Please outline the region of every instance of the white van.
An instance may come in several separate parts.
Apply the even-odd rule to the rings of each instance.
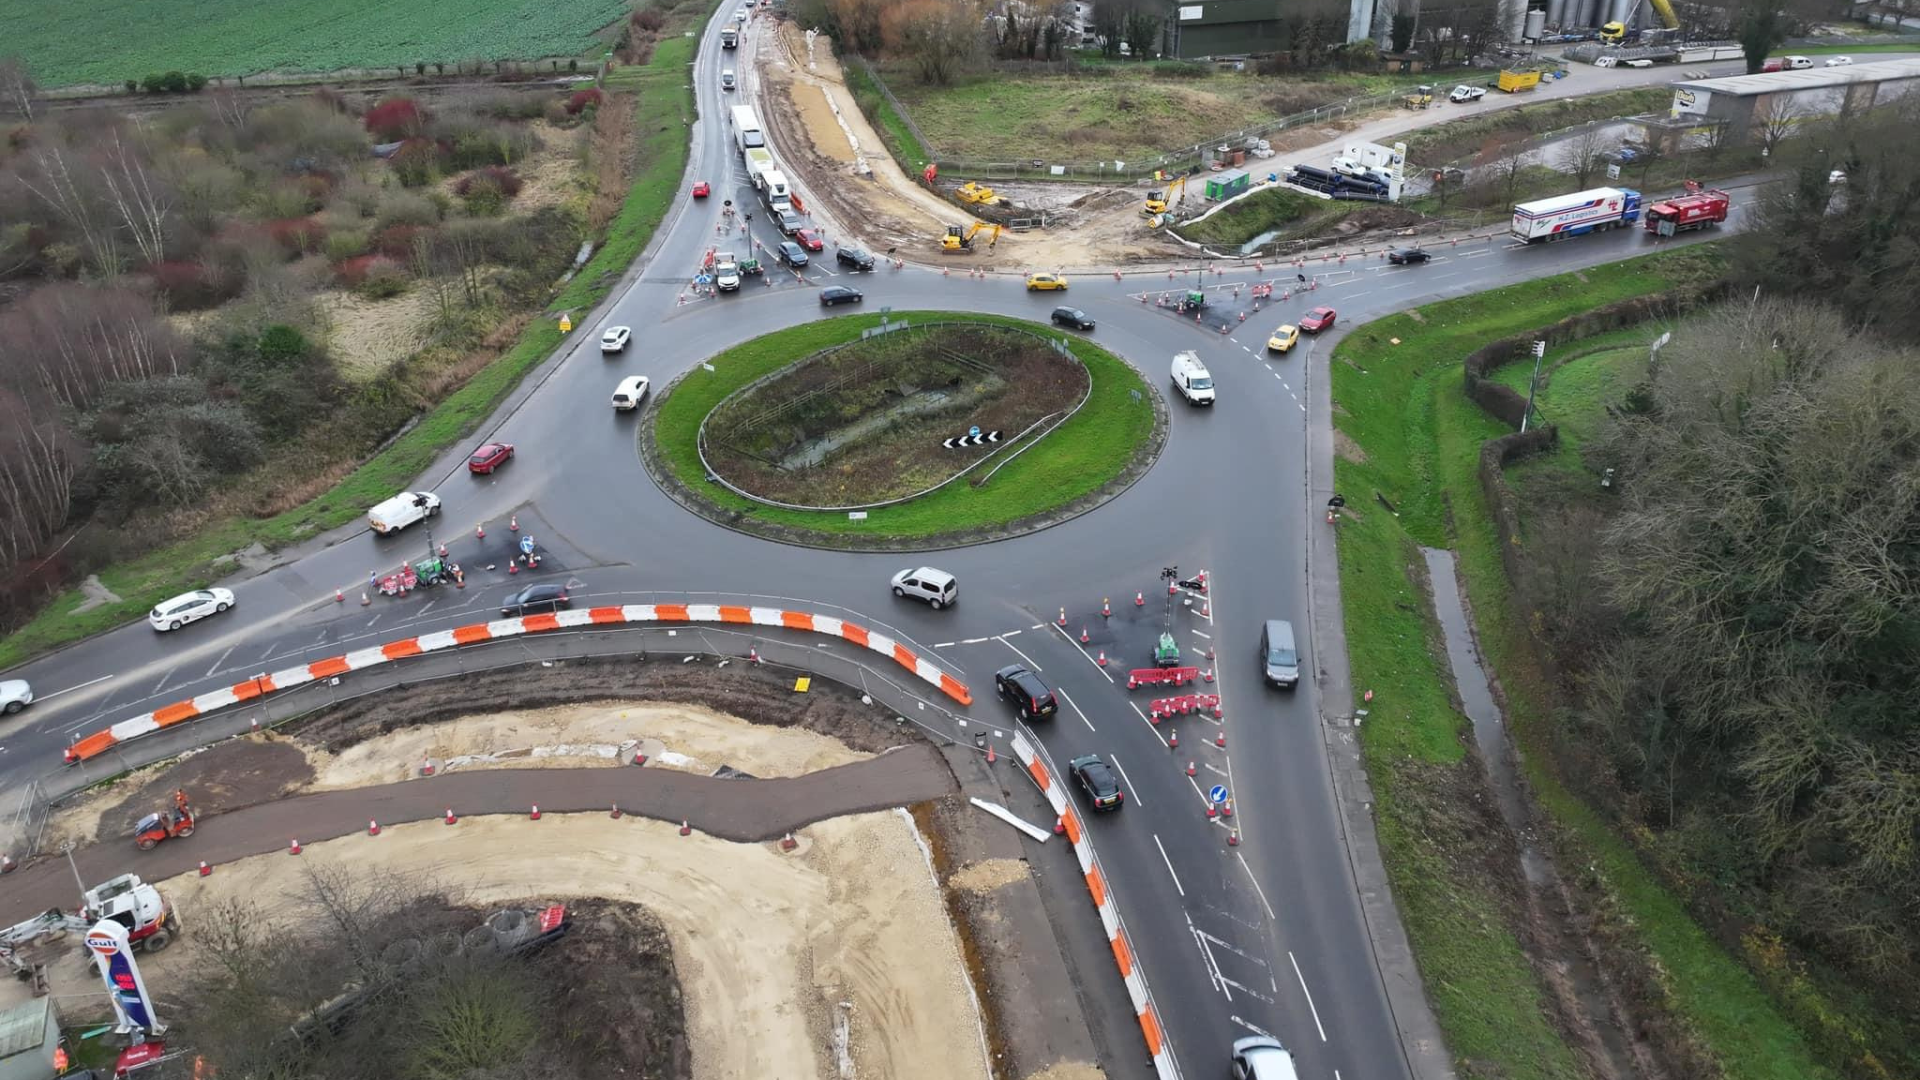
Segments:
[[[952,605],[957,598],[957,582],[953,575],[931,567],[900,570],[891,580],[892,593],[897,597],[910,597],[924,601],[936,610]]]
[[[377,533],[383,535],[400,530],[422,519],[436,515],[440,511],[441,501],[436,494],[429,492],[403,492],[371,508],[368,514],[369,525]]]
[[[1191,405],[1212,405],[1215,400],[1215,392],[1211,375],[1194,352],[1180,352],[1173,358],[1170,374],[1174,386]]]
[[[1809,57],[1797,55],[1791,55],[1786,58],[1786,67],[1791,70],[1811,69],[1814,65]]]
[[[736,79],[735,72],[730,69],[724,69],[720,75],[721,86],[724,91],[730,91],[736,89]]]

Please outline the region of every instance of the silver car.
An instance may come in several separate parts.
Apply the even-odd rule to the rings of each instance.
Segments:
[[[23,680],[0,680],[0,711],[7,715],[14,715],[33,702],[34,697],[29,683]]]

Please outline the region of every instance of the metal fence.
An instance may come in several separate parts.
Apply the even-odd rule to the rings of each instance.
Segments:
[[[941,170],[984,180],[1093,180],[1097,182],[1129,183],[1150,178],[1156,171],[1183,172],[1205,165],[1219,146],[1243,148],[1246,144],[1296,127],[1324,122],[1357,110],[1374,108],[1400,100],[1413,91],[1416,84],[1377,94],[1351,96],[1345,100],[1231,132],[1144,161],[1051,161],[1033,158],[1026,161],[993,162],[963,159],[942,151],[923,132],[880,75],[863,57],[850,53],[841,57],[843,65],[857,67],[874,85]]]

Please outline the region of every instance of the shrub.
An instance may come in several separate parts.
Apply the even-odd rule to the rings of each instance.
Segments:
[[[11,129],[7,136],[7,143],[11,149],[17,150],[28,144],[32,136],[31,126],[27,124],[21,124]]]
[[[341,285],[351,289],[357,289],[365,280],[372,265],[381,256],[369,254],[347,259],[334,266],[334,276]]]
[[[369,245],[369,239],[367,233],[359,231],[340,231],[329,234],[326,238],[324,246],[324,253],[329,262],[336,264],[367,253]]]
[[[570,115],[578,115],[584,110],[591,108],[597,109],[604,99],[604,93],[599,88],[586,88],[572,94],[568,99],[566,106],[566,112]]]
[[[293,218],[266,222],[266,233],[280,246],[295,254],[309,254],[319,251],[325,239],[325,230],[318,222],[308,218]]]
[[[140,88],[140,81],[129,77],[124,84],[126,91],[130,94],[138,92]]]
[[[362,281],[355,291],[366,298],[378,300],[400,295],[406,291],[409,284],[406,274],[398,263],[383,256],[375,256],[365,268]]]
[[[473,108],[478,115],[501,120],[528,120],[541,116],[546,100],[544,95],[503,90],[489,93],[475,102]]]
[[[375,225],[376,235],[396,225],[415,225],[428,226],[436,224],[442,219],[442,214],[434,202],[419,194],[408,192],[391,192],[381,199]]]
[[[440,147],[431,140],[420,138],[407,138],[388,160],[396,176],[403,185],[410,187],[423,186],[431,182],[438,173],[441,154]]]
[[[662,12],[652,6],[634,11],[631,17],[631,22],[634,27],[648,33],[657,33],[664,27],[665,18]]]
[[[411,256],[415,240],[429,231],[425,226],[400,224],[390,226],[379,231],[373,242],[373,248],[379,254],[395,260],[404,260]]]
[[[200,73],[195,72],[186,74],[184,89],[190,92],[198,92],[204,89],[208,82],[208,77]]]
[[[140,84],[142,90],[149,93],[163,92],[165,88],[164,81],[164,74],[157,73],[150,73],[141,79]]]
[[[517,195],[523,187],[523,182],[512,169],[499,166],[489,166],[462,177],[455,185],[456,192],[465,197],[475,188],[482,185],[490,185],[503,196],[510,198]]]
[[[218,265],[196,262],[170,261],[148,265],[143,271],[173,311],[191,311],[212,308],[239,294],[243,282],[242,275],[228,272]]]
[[[368,110],[363,121],[366,129],[381,141],[388,142],[416,137],[425,130],[427,116],[423,109],[409,97],[384,99]]]

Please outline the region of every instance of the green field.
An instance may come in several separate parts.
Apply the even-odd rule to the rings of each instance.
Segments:
[[[595,34],[622,18],[631,6],[626,0],[408,0],[284,0],[274,3],[239,0],[94,0],[82,10],[28,0],[0,0],[0,24],[8,30],[2,50],[24,58],[33,77],[45,88],[87,83],[112,87],[160,70],[194,71],[210,76],[243,76],[268,71],[326,72],[349,68],[412,68],[414,64],[599,55]]]
[[[666,466],[682,489],[737,528],[771,527],[830,546],[867,546],[896,539],[943,537],[960,541],[1040,515],[1100,491],[1125,473],[1152,437],[1155,425],[1150,390],[1133,368],[1100,347],[1082,339],[1070,338],[1073,353],[1087,368],[1093,384],[1088,400],[1075,415],[1002,469],[983,487],[964,480],[907,503],[872,510],[866,519],[851,520],[843,513],[785,510],[759,504],[707,483],[696,444],[700,422],[726,397],[751,381],[825,348],[859,339],[861,331],[879,324],[879,316],[863,315],[821,320],[755,339],[711,357],[712,373],[696,368],[664,394],[640,437],[654,441],[649,456]],[[919,325],[940,320],[1016,327],[1053,337],[1047,327],[1001,316],[908,311],[890,317]]]
[[[1454,711],[1422,585],[1407,575],[1415,543],[1452,547],[1472,599],[1478,642],[1507,696],[1511,728],[1531,752],[1524,760],[1532,790],[1581,854],[1587,874],[1618,908],[1613,917],[1651,956],[1671,1008],[1730,1076],[1767,1080],[1831,1077],[1744,965],[1707,935],[1606,822],[1568,793],[1542,761],[1544,704],[1521,645],[1527,628],[1512,621],[1498,540],[1475,470],[1480,443],[1508,430],[1467,399],[1461,388],[1463,357],[1490,340],[1527,331],[1620,299],[1659,292],[1715,274],[1712,251],[1692,247],[1423,307],[1358,328],[1336,349],[1332,388],[1338,427],[1359,450],[1336,461],[1336,484],[1357,507],[1339,533],[1342,594],[1354,683],[1377,694],[1362,742],[1375,790],[1382,847],[1422,972],[1453,1055],[1485,1066],[1475,1074],[1539,1080],[1584,1075],[1551,1029],[1520,945],[1494,911],[1500,900],[1448,844],[1436,806],[1457,793],[1434,785],[1459,760],[1465,721]],[[1623,331],[1568,347],[1592,352],[1557,371],[1545,403],[1574,440],[1594,432],[1597,418],[1571,415],[1598,410],[1645,365],[1644,332]],[[1496,377],[1524,386],[1529,369],[1517,364]],[[1395,501],[1398,517],[1381,512],[1373,491]],[[1574,463],[1578,457],[1564,445],[1557,456]]]

